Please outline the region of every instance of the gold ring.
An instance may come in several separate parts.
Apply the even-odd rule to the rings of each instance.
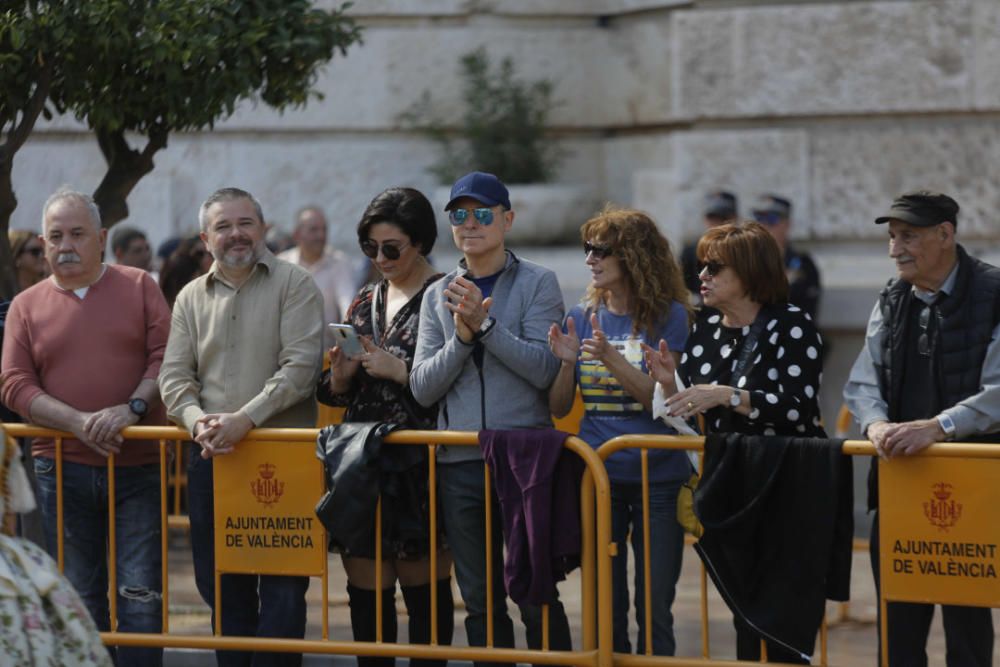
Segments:
[[[693,410],[694,406],[693,402],[691,402],[689,401],[686,405],[687,409],[689,410]]]

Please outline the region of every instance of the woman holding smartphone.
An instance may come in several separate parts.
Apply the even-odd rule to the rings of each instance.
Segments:
[[[422,193],[412,188],[391,188],[376,196],[367,207],[356,229],[360,246],[382,275],[382,279],[363,287],[350,306],[346,320],[361,338],[362,353],[350,356],[338,344],[329,349],[330,369],[321,375],[316,396],[324,404],[346,407],[344,422],[391,422],[423,430],[436,429],[436,408],[423,408],[413,399],[408,380],[416,342],[421,303],[426,288],[440,276],[426,259],[436,241],[437,231],[433,207]],[[409,643],[430,643],[430,565],[428,468],[426,455],[395,477],[394,504],[383,498],[382,553],[382,615],[383,641],[396,642],[395,581],[399,580],[409,618]],[[376,640],[374,543],[370,551],[357,552],[340,545],[332,545],[341,554],[348,580],[352,628],[356,642]],[[450,579],[451,559],[448,550],[439,550],[434,584],[437,588],[438,644],[451,644],[454,610]],[[394,658],[358,657],[361,667],[393,665]],[[402,447],[383,447],[381,457],[403,456]],[[435,665],[441,661],[412,659],[411,665]],[[408,462],[415,452],[406,451]]]

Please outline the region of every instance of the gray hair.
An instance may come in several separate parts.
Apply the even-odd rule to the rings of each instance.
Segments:
[[[67,186],[61,187],[47,199],[43,206],[42,221],[42,232],[45,233],[48,213],[49,209],[57,204],[65,202],[71,202],[86,209],[92,222],[97,230],[101,229],[102,225],[100,211],[93,197],[87,194],[77,191],[71,189]]]
[[[253,205],[259,221],[264,224],[265,220],[262,212],[262,208],[258,200],[250,193],[241,189],[233,187],[229,187],[219,189],[210,195],[201,205],[198,214],[201,232],[207,232],[209,222],[207,214],[210,207],[219,202],[243,199],[249,200]]]

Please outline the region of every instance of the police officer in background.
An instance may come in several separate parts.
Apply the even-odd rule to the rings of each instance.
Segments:
[[[738,200],[736,194],[723,190],[716,190],[705,194],[702,221],[705,231],[721,225],[738,217]],[[680,258],[685,284],[698,306],[701,302],[700,290],[701,282],[699,275],[702,267],[698,265],[696,253],[698,238],[692,242],[685,245],[680,254]]]
[[[875,224],[888,224],[890,257],[895,261],[898,275],[883,289],[869,319],[864,347],[853,367],[843,394],[847,405],[882,458],[914,455],[933,443],[946,440],[1000,442],[1000,270],[969,255],[955,240],[959,205],[948,195],[920,190],[900,196]],[[994,637],[990,608],[942,605],[948,667],[991,666]],[[926,643],[935,605],[889,601],[887,608],[889,665],[911,667],[927,664]],[[869,480],[869,510],[875,510],[870,545],[874,578],[879,584],[877,462],[873,459]]]
[[[817,316],[821,291],[820,275],[815,263],[809,254],[793,247],[788,240],[792,222],[792,205],[790,200],[775,194],[764,194],[759,197],[752,210],[753,218],[765,227],[775,239],[781,250],[789,285],[789,302],[801,308],[815,321]]]

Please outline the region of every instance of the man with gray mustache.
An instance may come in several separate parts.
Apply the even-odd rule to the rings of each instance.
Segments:
[[[109,536],[107,458],[114,454],[118,632],[160,633],[162,616],[159,447],[155,441],[123,440],[121,430],[134,424],[159,425],[167,423],[156,383],[168,336],[170,311],[157,285],[144,270],[101,262],[106,236],[95,201],[86,194],[61,189],[44,204],[41,240],[53,275],[15,296],[8,315],[4,340],[0,400],[33,423],[72,433],[62,446],[65,574],[82,598],[100,630],[109,631],[107,541]],[[32,446],[47,547],[54,558],[57,552],[57,502],[55,444],[52,438],[36,438]],[[159,665],[162,660],[162,648],[117,647],[117,665]]]
[[[1000,269],[970,256],[956,239],[959,204],[947,195],[919,190],[897,197],[887,213],[875,220],[876,224],[888,224],[889,256],[895,261],[898,274],[882,291],[869,320],[865,344],[854,365],[844,392],[845,401],[864,432],[883,459],[914,455],[934,443],[952,439],[964,442],[1000,442]],[[995,636],[989,608],[941,605],[949,667],[990,667]],[[886,616],[889,665],[909,667],[927,665],[926,642],[935,607],[931,604],[888,602]],[[873,459],[869,477],[869,510],[875,510],[870,545],[875,582],[879,584],[877,460]]]

